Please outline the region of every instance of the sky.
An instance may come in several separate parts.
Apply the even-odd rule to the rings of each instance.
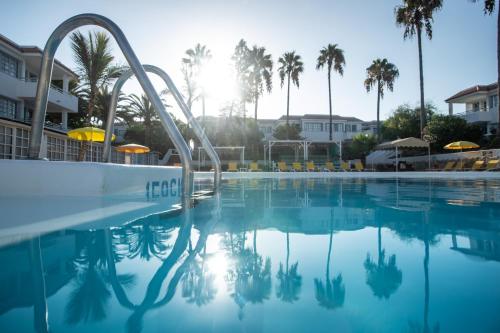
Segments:
[[[399,104],[417,105],[419,99],[418,54],[416,39],[403,41],[403,30],[394,23],[394,8],[402,0],[287,0],[178,1],[158,0],[93,0],[81,1],[3,0],[0,33],[22,45],[35,45],[41,48],[57,25],[73,15],[92,12],[106,16],[119,25],[142,63],[156,65],[168,72],[180,89],[184,86],[180,69],[180,63],[186,49],[194,47],[198,43],[207,45],[213,56],[210,73],[216,73],[206,79],[208,87],[207,114],[218,115],[234,90],[232,83],[230,58],[238,41],[242,38],[250,45],[264,46],[275,62],[272,93],[260,97],[258,118],[274,119],[286,114],[286,86],[281,88],[276,64],[279,56],[288,51],[296,51],[303,58],[305,69],[300,79],[300,88],[292,87],[290,93],[290,115],[328,114],[328,90],[326,70],[317,71],[315,67],[320,48],[334,42],[345,51],[346,63],[344,77],[333,73],[332,86],[333,114],[344,116],[352,116],[368,121],[376,118],[376,93],[366,93],[363,83],[366,76],[366,69],[375,58],[386,58],[399,68],[400,76],[395,83],[394,92],[387,92],[381,104],[381,117],[386,119]],[[434,103],[444,114],[448,109],[444,100],[459,91],[474,85],[491,83],[496,81],[496,13],[492,16],[484,16],[481,3],[474,4],[468,0],[445,0],[443,8],[435,15],[433,40],[423,40],[423,53],[426,100]],[[67,37],[55,56],[72,69],[75,65]],[[126,93],[142,93],[138,83],[132,80],[123,87]],[[126,64],[118,46],[113,43],[113,53],[119,63]],[[198,102],[193,108],[194,116],[201,115],[201,106]],[[158,90],[165,88],[157,78],[151,77]],[[247,105],[248,115],[253,117],[253,105]],[[455,111],[459,112],[465,107],[456,105]]]

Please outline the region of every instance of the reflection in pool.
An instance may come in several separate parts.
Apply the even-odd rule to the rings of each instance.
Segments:
[[[159,331],[198,332],[492,332],[500,332],[500,221],[500,183],[495,181],[365,180],[289,180],[226,180],[220,194],[199,201],[194,209],[145,217],[128,224],[89,230],[66,229],[38,236],[0,249],[0,332],[155,332]]]

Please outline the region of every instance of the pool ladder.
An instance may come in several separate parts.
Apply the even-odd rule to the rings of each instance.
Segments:
[[[112,34],[130,66],[130,70],[123,74],[117,81],[113,90],[114,102],[114,107],[108,118],[107,129],[112,129],[118,94],[125,81],[134,74],[157,112],[162,124],[173,143],[179,154],[183,169],[183,199],[191,198],[193,187],[193,166],[191,152],[175,123],[163,104],[147,75],[146,70],[159,75],[165,82],[172,93],[176,101],[191,125],[201,143],[208,153],[214,165],[214,190],[219,187],[221,176],[221,168],[218,156],[202,129],[192,115],[179,92],[168,75],[157,67],[147,65],[143,67],[120,28],[111,20],[101,15],[88,13],[74,16],[61,23],[53,32],[47,41],[43,53],[35,100],[35,107],[33,113],[28,158],[33,159],[39,159],[40,155],[42,136],[47,107],[48,97],[55,54],[61,42],[72,30],[85,25],[97,25],[107,30]],[[110,142],[112,131],[106,131],[107,142],[105,146],[104,159],[109,162],[110,148]]]

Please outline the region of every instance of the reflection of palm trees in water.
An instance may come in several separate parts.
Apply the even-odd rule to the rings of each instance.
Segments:
[[[206,305],[207,304],[214,299],[217,290],[214,283],[215,278],[214,274],[209,273],[205,264],[207,257],[205,245],[201,260],[195,257],[195,259],[189,263],[187,270],[182,279],[182,297],[186,298],[188,303],[196,304],[198,306]]]
[[[111,295],[106,284],[107,280],[106,271],[106,251],[104,230],[79,233],[81,243],[77,258],[74,261],[76,275],[73,282],[74,288],[70,295],[66,308],[65,319],[68,324],[75,324],[81,321],[98,321],[103,320],[106,316],[106,307]],[[120,282],[124,285],[129,285],[134,282],[133,276],[129,275],[122,275],[117,277]]]
[[[276,292],[276,296],[283,301],[291,303],[298,300],[301,288],[302,281],[302,277],[298,274],[298,262],[296,262],[289,267],[290,250],[290,246],[289,233],[287,230],[286,235],[286,239],[287,253],[285,265],[285,268],[281,262],[280,263],[279,271],[276,276],[280,283],[278,288]]]
[[[327,309],[333,309],[338,308],[343,306],[345,298],[345,287],[343,281],[342,274],[340,273],[332,279],[330,279],[330,264],[331,254],[333,239],[333,228],[331,225],[330,232],[328,253],[327,260],[326,271],[325,284],[318,278],[314,279],[315,289],[315,296],[320,306],[321,306]]]
[[[128,232],[129,237],[127,243],[129,245],[128,250],[128,258],[134,258],[138,256],[142,259],[149,261],[153,256],[162,259],[170,248],[166,243],[171,236],[171,230],[167,229],[160,225],[152,225],[148,223],[134,226],[130,228],[132,232]]]
[[[385,249],[382,249],[381,224],[378,225],[378,260],[376,264],[371,258],[368,253],[364,265],[366,272],[366,282],[372,290],[376,297],[388,299],[398,288],[402,281],[402,273],[396,264],[396,255],[391,255],[387,261],[385,258]]]

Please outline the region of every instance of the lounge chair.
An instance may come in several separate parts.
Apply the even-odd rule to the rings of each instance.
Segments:
[[[454,161],[448,161],[445,165],[443,169],[441,170],[444,171],[451,171],[454,167],[456,162]]]
[[[293,162],[292,165],[292,170],[296,172],[300,172],[303,171],[303,168],[301,163],[299,162]]]
[[[235,162],[229,162],[228,165],[227,171],[230,172],[236,172],[238,171],[237,167],[237,163]]]
[[[342,170],[345,171],[352,171],[348,163],[344,161],[342,161],[340,165]]]
[[[453,171],[464,171],[464,169],[465,163],[462,161],[458,161],[453,169]]]
[[[312,172],[317,171],[317,169],[313,161],[308,161],[306,164],[306,169],[308,172]]]
[[[360,161],[356,161],[355,164],[355,170],[359,172],[363,171],[365,170],[363,165]]]
[[[258,163],[254,162],[251,162],[250,164],[249,171],[252,172],[260,172],[263,170],[259,168]]]
[[[324,170],[328,171],[333,172],[335,171],[335,167],[333,163],[334,162],[327,161],[325,165],[325,166]]]
[[[471,168],[470,169],[470,170],[475,171],[481,170],[484,167],[485,163],[483,160],[476,160],[473,164]]]
[[[284,172],[288,171],[289,170],[286,164],[286,162],[282,161],[277,163],[277,171]]]
[[[496,159],[494,160],[490,160],[487,165],[486,170],[487,171],[498,170],[500,168],[499,163],[500,165],[500,160]]]

